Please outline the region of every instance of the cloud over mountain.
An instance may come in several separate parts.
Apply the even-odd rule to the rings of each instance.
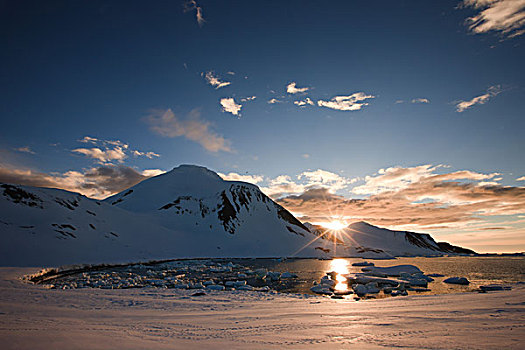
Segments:
[[[155,152],[149,151],[144,152],[130,148],[129,144],[123,142],[119,140],[103,140],[89,136],[85,136],[84,138],[78,141],[82,143],[95,145],[97,147],[86,147],[73,149],[71,152],[81,154],[98,161],[101,164],[106,164],[111,163],[114,161],[121,163],[130,155],[137,157],[145,157],[151,159],[161,156]]]
[[[525,214],[525,188],[499,185],[500,178],[498,173],[485,174],[466,170],[437,174],[436,170],[445,168],[442,166],[423,165],[415,167],[397,167],[380,170],[379,175],[366,177],[364,185],[354,187],[352,192],[366,196],[364,198],[352,199],[336,194],[327,187],[306,188],[303,193],[290,195],[276,200],[293,212],[302,214],[311,220],[326,221],[327,212],[357,220],[363,220],[382,225],[393,226],[411,225],[416,228],[441,226],[449,227],[484,221],[498,215],[512,216]]]
[[[158,175],[163,172],[157,169],[151,169],[140,172],[130,167],[122,165],[103,165],[80,171],[69,171],[62,173],[46,173],[29,169],[24,169],[9,167],[0,167],[0,182],[33,186],[64,189],[70,191],[77,192],[92,198],[101,199],[113,194],[117,193],[139,182],[152,176]]]

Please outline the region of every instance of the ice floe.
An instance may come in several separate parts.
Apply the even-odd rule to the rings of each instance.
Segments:
[[[366,274],[380,275],[382,274],[388,276],[400,276],[401,273],[406,273],[410,274],[419,273],[423,273],[417,266],[411,265],[396,265],[398,266],[384,267],[377,267],[373,266],[367,267],[362,268],[362,271],[368,273]]]
[[[470,283],[467,278],[463,277],[451,277],[444,280],[443,281],[444,283],[455,284],[463,285],[467,285]]]

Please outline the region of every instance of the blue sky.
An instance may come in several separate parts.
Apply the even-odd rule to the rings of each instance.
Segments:
[[[458,1],[223,1],[159,1],[152,4],[144,1],[5,1],[0,4],[0,78],[1,84],[0,181],[59,187],[101,197],[121,189],[115,180],[128,184],[184,163],[201,164],[230,177],[254,182],[301,217],[318,222],[335,219],[310,209],[308,199],[329,213],[331,197],[367,200],[375,196],[387,202],[384,193],[395,193],[410,203],[429,203],[436,208],[462,209],[438,221],[412,213],[422,220],[395,219],[373,210],[353,215],[352,206],[338,214],[343,221],[362,219],[393,228],[420,230],[484,251],[524,250],[525,196],[521,179],[525,174],[524,101],[525,94],[523,16],[525,4],[520,0],[498,0],[488,3],[478,0]],[[420,187],[432,180],[436,186],[454,182],[456,194],[439,196]],[[320,197],[291,201],[311,190],[327,189]],[[489,214],[493,201],[513,205]],[[479,189],[491,194],[479,204]],[[409,196],[404,191],[417,187],[422,192]],[[508,186],[513,190],[504,198],[497,196]],[[389,214],[404,207],[398,203],[388,208]],[[387,186],[377,186],[379,181],[393,181]],[[450,174],[447,178],[431,177]]]

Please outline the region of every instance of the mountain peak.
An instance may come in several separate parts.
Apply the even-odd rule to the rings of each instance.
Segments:
[[[348,227],[354,228],[359,227],[372,227],[377,228],[377,226],[375,226],[367,222],[363,221],[358,221],[349,225]]]
[[[172,170],[160,175],[161,176],[165,175],[168,176],[186,176],[197,177],[197,180],[202,177],[207,178],[210,180],[222,180],[222,178],[215,172],[203,166],[194,165],[188,164],[182,164],[177,167],[173,168]],[[194,177],[193,180],[196,180]]]

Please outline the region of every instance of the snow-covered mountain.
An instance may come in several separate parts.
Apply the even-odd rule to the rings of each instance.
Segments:
[[[259,257],[302,256],[324,256],[323,252],[308,244],[315,236],[289,212],[266,196],[254,185],[241,182],[224,181],[215,173],[203,167],[183,165],[169,172],[146,180],[122,192],[103,201],[93,200],[79,194],[61,190],[6,184],[0,184],[0,265],[50,265],[80,263],[116,262],[185,257]]]
[[[439,256],[445,254],[476,254],[471,250],[455,246],[445,242],[437,242],[428,234],[405,231],[395,231],[384,228],[377,227],[366,222],[360,221],[351,224],[342,230],[336,231],[329,230],[320,226],[305,223],[311,232],[317,235],[323,241],[326,247],[332,247],[338,256],[360,256],[374,258],[401,256]]]
[[[291,214],[260,191],[256,185],[243,182],[225,181],[214,172],[202,167],[190,165],[182,165],[169,172],[142,182],[118,194],[107,198],[104,202],[131,212],[140,213],[146,213],[154,218],[162,225],[170,229],[183,228],[193,231],[196,226],[205,226],[204,230],[214,231],[218,229],[243,238],[248,235],[255,240],[259,240],[263,237],[270,238],[274,233],[268,232],[259,235],[254,232],[285,229],[289,233],[296,235],[303,236],[310,234],[307,228]],[[278,227],[273,227],[274,222],[279,223]]]
[[[287,256],[310,257],[352,256],[433,255],[455,252],[451,246],[444,249],[428,235],[386,230],[363,223],[351,224],[334,247],[333,239],[326,239],[323,228],[302,224],[289,212],[261,192],[257,186],[248,183],[223,180],[215,173],[203,167],[183,165],[169,172],[146,180],[120,193],[101,201],[63,190],[6,184],[0,184],[0,265],[23,266],[119,262],[190,257],[276,257]]]

